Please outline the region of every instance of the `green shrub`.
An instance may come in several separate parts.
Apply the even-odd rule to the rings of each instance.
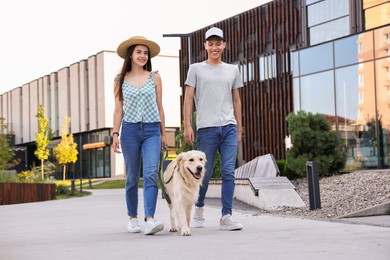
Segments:
[[[0,171],[0,182],[18,182],[18,180],[14,173],[12,173],[5,171]]]
[[[69,187],[68,187],[64,185],[56,185],[56,196],[63,195],[67,195],[71,193]]]
[[[26,170],[21,172],[17,175],[17,176],[20,182],[34,182],[37,176],[37,175],[34,171]]]
[[[287,177],[290,180],[296,179],[300,177],[301,176],[289,168],[287,166],[286,160],[277,160],[276,162],[278,167],[280,171],[280,175],[283,176]]]
[[[318,171],[320,176],[330,175],[338,172],[343,169],[346,161],[346,154],[340,151],[342,142],[340,137],[337,132],[332,131],[328,122],[323,115],[308,113],[299,110],[296,114],[294,113],[289,114],[286,119],[288,122],[288,128],[291,138],[292,147],[287,151],[286,156],[287,167],[302,177],[306,176],[306,161],[317,161],[318,165]]]

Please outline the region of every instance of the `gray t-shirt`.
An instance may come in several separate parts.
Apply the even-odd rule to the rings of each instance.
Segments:
[[[232,90],[243,86],[241,76],[238,67],[235,65],[224,63],[217,65],[211,65],[204,61],[199,63],[191,64],[189,68],[185,85],[195,88],[195,103],[197,111],[196,115],[197,129],[201,128],[223,126],[230,124],[237,124],[234,115],[234,111],[232,94]]]

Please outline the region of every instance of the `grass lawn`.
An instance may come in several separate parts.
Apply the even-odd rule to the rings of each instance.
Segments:
[[[56,200],[65,199],[71,198],[80,197],[91,195],[91,192],[89,191],[84,191],[84,190],[80,192],[79,190],[75,190],[73,194],[69,193],[65,194],[57,194],[56,196]]]
[[[73,193],[73,195],[69,190],[71,186],[71,182],[70,180],[62,181],[56,181],[57,187],[57,192],[59,187],[58,186],[64,186],[60,188],[64,190],[61,191],[57,193],[56,198],[57,199],[65,199],[69,198],[86,196],[91,194],[92,193],[86,189],[124,189],[125,187],[125,179],[107,180],[103,180],[95,179],[93,180],[92,181],[92,188],[89,188],[89,180],[83,180],[82,183],[84,186],[83,191],[79,192],[79,187],[80,183],[79,180],[75,180],[75,189]],[[141,178],[139,185],[139,189],[143,187],[143,183]]]
[[[111,180],[103,181],[103,182],[92,185],[92,189],[114,189],[125,188],[125,181],[124,179],[121,179],[117,180]]]

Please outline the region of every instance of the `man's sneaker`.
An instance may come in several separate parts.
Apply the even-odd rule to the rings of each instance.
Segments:
[[[243,225],[233,220],[231,215],[225,215],[221,218],[220,223],[220,229],[223,230],[233,231],[234,230],[241,230],[243,227]]]
[[[138,233],[142,230],[141,229],[139,225],[138,220],[137,218],[131,218],[133,219],[129,220],[127,227],[128,232],[133,233]]]
[[[146,235],[152,235],[163,230],[164,229],[164,225],[160,222],[154,219],[149,219],[146,223],[144,233]]]
[[[194,227],[199,228],[201,228],[205,226],[204,209],[203,207],[195,207],[195,210],[193,219],[194,223]]]

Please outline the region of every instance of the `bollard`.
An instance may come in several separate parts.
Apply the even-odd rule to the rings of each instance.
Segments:
[[[75,181],[73,178],[71,181],[71,194],[74,194],[75,188]]]
[[[315,161],[307,161],[306,164],[307,177],[309,196],[310,210],[320,209],[321,207],[320,193],[319,184],[319,179],[317,162]]]

